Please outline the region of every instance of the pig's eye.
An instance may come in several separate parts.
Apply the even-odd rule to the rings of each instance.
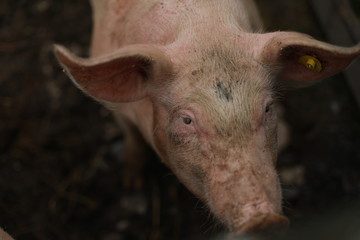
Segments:
[[[192,120],[189,118],[183,117],[182,120],[184,124],[188,125],[192,124]]]
[[[269,103],[271,104],[266,105],[265,109],[265,113],[267,113],[271,112],[273,103]]]
[[[268,104],[265,109],[265,113],[266,113],[270,112],[271,108],[270,104],[269,106]]]

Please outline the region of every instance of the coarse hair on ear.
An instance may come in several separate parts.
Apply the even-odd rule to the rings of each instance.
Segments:
[[[137,45],[132,45],[121,48],[110,54],[94,58],[81,58],[76,56],[63,46],[57,45],[54,46],[55,55],[67,74],[79,88],[87,94],[96,99],[101,101],[116,102],[128,102],[140,100],[149,94],[149,88],[153,85],[160,84],[171,74],[172,66],[170,59],[166,56],[160,48],[152,45],[139,44]]]

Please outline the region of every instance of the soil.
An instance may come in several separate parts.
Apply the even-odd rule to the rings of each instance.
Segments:
[[[146,172],[140,175],[138,187],[125,188],[122,183],[120,173],[124,165],[121,153],[123,145],[121,133],[109,112],[76,89],[57,64],[52,52],[52,43],[61,43],[80,55],[87,56],[91,31],[91,10],[87,0],[16,0],[1,0],[0,6],[0,226],[19,240],[51,240],[76,239],[128,240],[148,239],[153,240],[207,239],[223,230],[204,205],[183,187],[172,173],[156,157],[147,163]],[[290,233],[307,232],[307,239],[332,239],[313,236],[322,229],[326,232],[336,231],[324,218],[331,219],[344,217],[339,226],[360,223],[356,218],[360,214],[358,202],[360,195],[360,111],[341,73],[312,87],[287,93],[283,101],[285,117],[291,129],[291,140],[279,157],[278,168],[283,181],[285,214],[293,221]],[[324,40],[315,18],[305,1],[259,0],[261,13],[265,20],[267,30],[294,30],[304,32]],[[305,223],[312,224],[315,228],[307,227]]]

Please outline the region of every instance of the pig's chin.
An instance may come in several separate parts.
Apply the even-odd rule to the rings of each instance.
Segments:
[[[269,236],[274,236],[282,234],[287,228],[289,224],[289,222],[287,218],[276,211],[267,207],[263,207],[269,210],[254,209],[248,210],[247,207],[238,206],[238,209],[234,209],[237,207],[233,206],[229,209],[225,209],[222,211],[220,213],[216,207],[212,209],[215,213],[218,212],[219,219],[223,219],[224,223],[228,228],[232,236],[254,235]],[[268,204],[263,203],[264,206]]]
[[[270,236],[279,235],[283,233],[287,228],[289,224],[289,220],[285,217],[277,213],[260,213],[249,218],[245,218],[240,221],[236,224],[230,226],[231,235],[238,236],[249,234],[258,235]]]

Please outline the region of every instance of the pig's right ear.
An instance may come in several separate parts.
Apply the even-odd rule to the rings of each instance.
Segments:
[[[122,48],[112,54],[99,57],[86,59],[77,57],[64,47],[55,44],[54,49],[55,55],[65,71],[77,86],[86,93],[98,100],[113,102],[127,102],[139,100],[149,94],[149,89],[155,85],[160,83],[171,75],[171,62],[160,49],[149,45],[135,45]]]
[[[259,38],[262,42],[261,61],[267,65],[279,69],[278,78],[284,82],[288,83],[292,86],[306,86],[328,77],[342,71],[356,58],[360,55],[360,44],[353,47],[340,47],[316,40],[306,35],[293,32],[276,32],[272,33],[264,34]]]

